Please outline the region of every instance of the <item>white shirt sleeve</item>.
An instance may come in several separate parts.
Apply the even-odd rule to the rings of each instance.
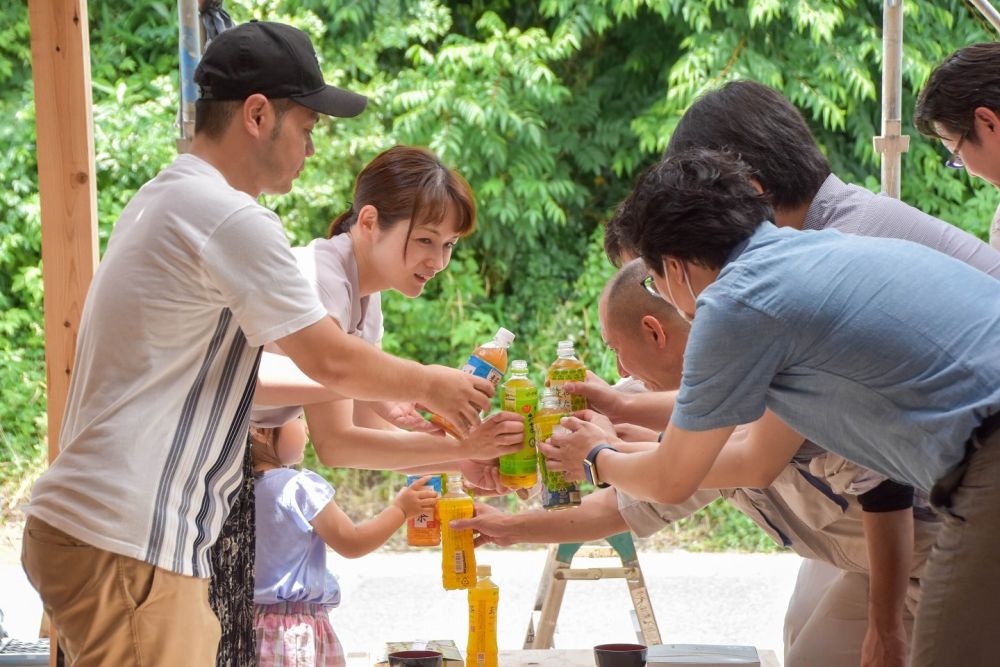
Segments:
[[[218,291],[232,312],[251,346],[258,346],[293,333],[322,319],[326,314],[312,287],[301,274],[292,255],[281,224],[274,214],[260,208],[246,207],[236,212],[217,227],[202,249],[202,257],[212,288]]]

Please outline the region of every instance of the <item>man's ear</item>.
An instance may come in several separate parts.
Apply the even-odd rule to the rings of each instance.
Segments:
[[[241,120],[244,127],[249,134],[258,139],[263,133],[262,127],[273,113],[273,109],[264,95],[255,93],[244,100],[243,104],[241,108],[242,113]]]
[[[666,346],[667,337],[666,333],[658,319],[652,315],[644,315],[641,320],[641,333],[643,337],[648,339],[654,343],[660,350]]]
[[[1000,115],[995,111],[987,107],[977,107],[974,112],[974,121],[978,127],[977,129],[985,129],[987,132],[1000,135]]]

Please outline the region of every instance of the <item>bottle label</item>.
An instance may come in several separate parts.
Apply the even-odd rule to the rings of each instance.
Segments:
[[[538,397],[537,387],[532,386],[511,387],[507,385],[504,389],[503,402],[503,409],[512,412],[522,415],[524,419],[524,438],[521,450],[512,454],[501,456],[499,462],[501,475],[516,476],[534,475],[536,471],[536,444],[534,424],[534,418]]]
[[[563,391],[562,384],[569,381],[576,382],[584,382],[586,379],[586,368],[563,368],[549,371],[549,383],[558,393],[561,400],[570,405],[572,411],[579,411],[587,408],[586,398],[584,396],[568,394]]]
[[[498,385],[504,375],[499,369],[486,361],[472,354],[461,370],[476,376],[485,378],[491,382],[494,386]]]

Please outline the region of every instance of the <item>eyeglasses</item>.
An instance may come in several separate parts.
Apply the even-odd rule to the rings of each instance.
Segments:
[[[971,130],[971,128],[963,133],[960,138],[954,149],[951,153],[949,158],[945,161],[945,165],[950,168],[957,169],[962,169],[965,165],[964,161],[960,154],[961,147]]]
[[[658,298],[663,298],[661,294],[659,293],[655,284],[654,279],[652,275],[648,275],[639,282],[643,288],[650,294]]]

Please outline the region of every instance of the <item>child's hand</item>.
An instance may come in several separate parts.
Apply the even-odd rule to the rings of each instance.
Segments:
[[[424,476],[410,485],[400,489],[393,503],[402,510],[407,520],[429,512],[433,512],[438,496],[437,492],[433,489],[425,486],[432,476]]]

